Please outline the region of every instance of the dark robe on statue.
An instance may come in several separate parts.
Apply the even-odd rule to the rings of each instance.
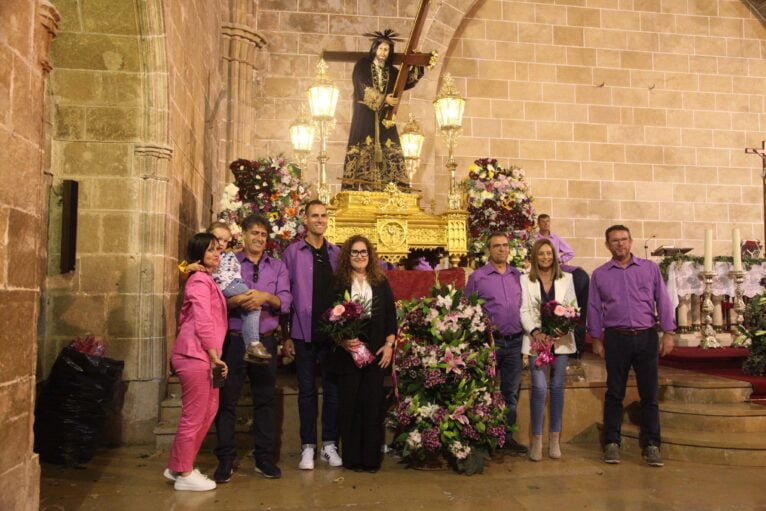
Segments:
[[[408,187],[405,163],[396,126],[386,128],[382,122],[389,107],[384,101],[385,96],[393,92],[399,69],[387,63],[378,74],[373,69],[373,60],[370,56],[359,60],[354,67],[352,78],[354,87],[353,112],[347,151],[345,158],[342,189],[382,190],[390,181],[402,187]],[[413,68],[405,86],[405,90],[413,87],[423,74],[423,68]],[[379,170],[375,166],[376,109],[378,131],[382,161]]]

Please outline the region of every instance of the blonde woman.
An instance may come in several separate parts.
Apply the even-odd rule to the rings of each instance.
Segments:
[[[552,300],[577,305],[572,275],[561,271],[555,249],[549,240],[541,239],[534,244],[530,259],[530,273],[521,276],[522,299],[521,318],[524,335],[522,347],[522,353],[529,355],[529,364],[532,378],[532,384],[530,404],[532,435],[529,457],[534,461],[542,460],[542,431],[546,394],[550,389],[549,440],[549,456],[554,459],[561,458],[560,439],[564,402],[564,383],[569,354],[576,353],[576,348],[574,338],[571,332],[555,338],[551,338],[541,332],[540,304]],[[553,342],[554,346],[555,361],[549,366],[535,366],[536,354],[531,348],[532,338],[542,342]]]

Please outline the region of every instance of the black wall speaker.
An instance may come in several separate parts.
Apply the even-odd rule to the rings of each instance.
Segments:
[[[78,182],[73,180],[64,180],[62,196],[63,200],[60,265],[61,273],[67,273],[75,270],[76,258],[77,232],[78,208]]]

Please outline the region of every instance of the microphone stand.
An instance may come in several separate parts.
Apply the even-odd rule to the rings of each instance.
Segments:
[[[648,246],[649,248],[648,241],[657,237],[655,236],[657,235],[653,235],[649,238],[647,238],[645,239],[644,248],[643,246],[645,253],[645,259],[648,259]]]

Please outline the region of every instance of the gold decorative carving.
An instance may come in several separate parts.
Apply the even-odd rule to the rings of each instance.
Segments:
[[[397,252],[406,247],[407,243],[407,226],[406,221],[382,218],[377,220],[378,245],[387,252]]]
[[[362,191],[341,191],[334,197],[328,210],[330,218],[326,235],[329,240],[339,244],[355,234],[360,234],[369,238],[376,247],[381,259],[394,263],[407,256],[411,249],[446,249],[456,262],[467,250],[467,211],[451,209],[441,215],[426,214],[419,206],[420,194],[402,192],[394,185],[389,185],[382,192]]]

